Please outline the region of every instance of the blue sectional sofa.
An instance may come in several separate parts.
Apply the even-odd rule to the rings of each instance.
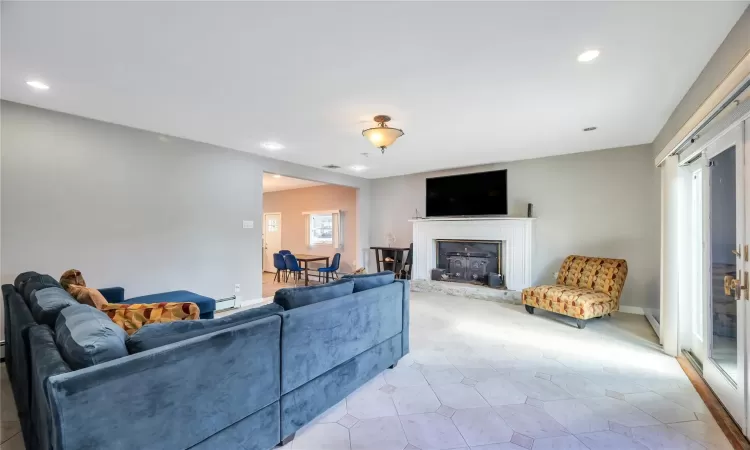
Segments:
[[[143,449],[269,449],[294,437],[295,432],[383,370],[396,364],[409,350],[409,281],[395,280],[392,272],[347,278],[325,285],[279,290],[272,304],[246,310],[222,318],[148,325],[129,336],[100,317],[101,312],[83,304],[71,303],[49,279],[35,279],[37,289],[26,289],[29,281],[3,286],[6,320],[7,365],[28,450]]]

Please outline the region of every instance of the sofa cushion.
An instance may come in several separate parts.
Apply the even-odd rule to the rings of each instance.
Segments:
[[[55,287],[51,287],[44,289],[32,292],[29,303],[32,315],[37,323],[54,327],[58,316],[62,310],[78,303],[66,291],[61,288]]]
[[[104,305],[99,309],[103,312],[115,323],[119,326],[129,335],[133,334],[145,325],[159,323],[165,323],[186,320],[198,320],[200,313],[198,306],[194,303],[152,303],[150,304],[108,304]]]
[[[393,283],[395,276],[394,272],[390,271],[385,271],[372,274],[350,275],[346,275],[341,278],[343,279],[350,279],[354,281],[354,293],[363,291],[384,285]]]
[[[286,288],[276,291],[274,298],[274,303],[280,305],[284,310],[288,310],[352,294],[354,287],[354,281],[343,279],[335,282],[312,286],[293,288]]]
[[[589,289],[563,285],[547,285],[527,288],[522,291],[523,304],[584,320],[595,317],[600,317],[617,309],[614,302],[609,295]]]
[[[72,369],[80,369],[122,357],[128,354],[125,342],[127,335],[123,329],[109,319],[106,314],[90,306],[80,304],[76,304],[63,309],[60,313],[55,324],[55,340],[61,354]]]
[[[237,325],[266,317],[278,313],[283,312],[283,308],[275,303],[265,305],[238,312],[221,318],[213,319],[151,324],[143,327],[126,339],[126,346],[131,354],[177,342]]]
[[[24,272],[18,275],[15,279],[13,284],[16,290],[20,293],[22,293],[24,284],[31,278],[40,275],[34,271],[27,271],[29,272]]]
[[[23,284],[23,289],[21,292],[24,299],[27,303],[27,305],[30,305],[30,298],[33,291],[40,290],[50,287],[54,287],[61,288],[61,285],[55,279],[48,275],[34,275],[26,280]]]

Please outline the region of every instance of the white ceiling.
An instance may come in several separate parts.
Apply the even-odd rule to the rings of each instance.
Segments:
[[[344,167],[363,164],[370,169],[355,175],[372,178],[446,168],[537,157],[651,142],[670,114],[743,11],[748,2],[326,2],[7,2],[2,2],[2,98],[28,104],[260,154],[316,167],[332,163]],[[389,114],[405,135],[382,155],[360,135],[375,114]],[[601,56],[592,64],[579,64],[575,56],[590,48],[601,49]],[[46,92],[33,92],[24,81],[38,77],[52,87]],[[287,148],[273,153],[259,147],[260,141],[281,141]],[[598,131],[583,133],[582,127],[597,126]]]
[[[323,183],[305,180],[297,178],[288,177],[275,174],[263,173],[263,192],[273,192],[310,187],[323,185]]]

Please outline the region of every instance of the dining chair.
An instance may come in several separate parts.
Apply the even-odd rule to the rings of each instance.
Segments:
[[[320,282],[323,273],[327,274],[326,275],[326,281],[327,283],[330,274],[333,279],[338,279],[337,271],[339,270],[341,255],[340,253],[336,253],[333,257],[331,265],[327,267],[322,267],[317,269],[318,271],[318,278]]]
[[[296,257],[292,254],[288,254],[283,256],[286,267],[289,272],[293,274],[296,287],[297,282],[300,278],[301,274],[303,270],[300,266],[298,261]]]
[[[274,277],[274,281],[282,282],[282,276],[285,283],[287,280],[287,267],[284,258],[284,256],[278,253],[274,253],[273,256],[274,267],[276,268],[276,273]]]
[[[280,250],[279,249],[279,254],[281,254],[283,256],[292,254],[292,252],[288,250],[282,250],[284,249]]]
[[[411,274],[413,262],[413,243],[411,243],[409,249],[407,257],[400,274],[398,274],[400,278],[411,279]]]

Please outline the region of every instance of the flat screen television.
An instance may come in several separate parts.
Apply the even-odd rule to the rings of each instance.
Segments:
[[[426,217],[504,215],[508,214],[507,187],[507,169],[494,171],[432,178],[426,179]]]

